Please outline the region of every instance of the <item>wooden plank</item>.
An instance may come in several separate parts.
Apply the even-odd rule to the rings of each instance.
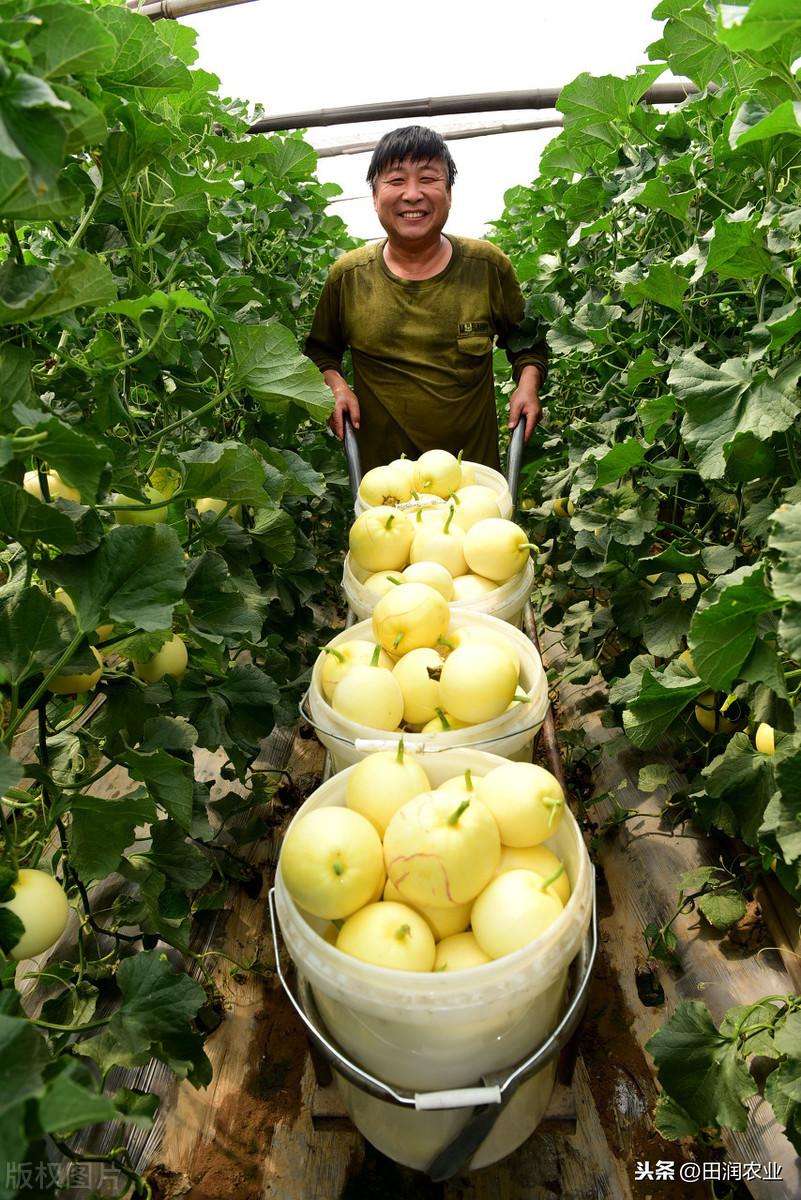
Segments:
[[[697,913],[684,914],[675,921],[681,970],[673,972],[662,964],[647,964],[642,931],[650,921],[665,922],[676,908],[678,874],[697,866],[716,865],[718,859],[710,839],[688,827],[682,832],[668,832],[660,828],[662,807],[669,792],[663,788],[644,796],[635,785],[641,764],[669,759],[653,751],[644,756],[633,747],[604,756],[594,774],[595,794],[613,793],[620,805],[643,814],[623,826],[603,844],[597,855],[602,872],[602,939],[621,990],[624,1010],[640,1046],[662,1025],[681,999],[703,999],[717,1022],[732,1005],[756,1003],[764,995],[793,993],[793,981],[780,951],[773,949],[770,937],[757,954],[753,948],[739,946],[711,930]],[[780,1163],[783,1181],[751,1181],[747,1186],[756,1200],[794,1200],[801,1192],[801,1173],[795,1152],[765,1103],[752,1102],[748,1132],[724,1135],[730,1158],[741,1162]],[[563,724],[568,727],[582,726],[590,745],[601,746],[622,731],[602,727],[598,713],[590,710],[605,693],[605,684],[599,676],[585,685],[563,684],[559,693]],[[637,989],[637,973],[648,966],[656,970],[666,998],[662,1008],[643,1005]],[[559,666],[565,663],[557,634],[543,640],[547,664]],[[611,805],[605,802],[592,810],[600,820],[611,813]],[[666,1142],[670,1152],[661,1156],[678,1159],[677,1144]],[[668,782],[671,790],[679,788],[682,780],[675,773]]]

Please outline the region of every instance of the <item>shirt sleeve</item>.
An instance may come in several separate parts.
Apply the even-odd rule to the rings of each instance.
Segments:
[[[548,368],[548,348],[538,325],[526,319],[522,293],[511,263],[507,261],[503,267],[499,267],[498,272],[500,292],[500,311],[498,315],[498,331],[497,344],[505,351],[511,365],[514,381],[518,382],[523,368],[529,364],[539,367],[542,383],[546,379]]]
[[[311,329],[304,346],[304,352],[322,372],[329,369],[341,371],[342,359],[346,346],[340,319],[340,279],[332,279],[330,274],[323,287],[313,319]]]

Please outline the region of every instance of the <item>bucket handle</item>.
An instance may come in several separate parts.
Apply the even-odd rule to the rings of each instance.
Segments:
[[[528,1058],[518,1065],[500,1083],[495,1079],[484,1086],[421,1093],[393,1087],[373,1076],[350,1060],[344,1051],[323,1034],[309,1017],[290,987],[281,967],[274,887],[269,890],[268,902],[276,971],[280,982],[292,1006],[305,1027],[311,1041],[336,1070],[355,1086],[373,1096],[396,1105],[417,1110],[471,1108],[481,1105],[502,1105],[523,1081],[540,1070],[557,1055],[572,1036],[583,1015],[598,945],[597,911],[594,870],[591,877],[591,918],[586,937],[574,960],[578,977],[574,994],[560,1022],[548,1037]]]
[[[353,748],[359,752],[370,752],[386,750],[398,750],[398,740],[383,738],[350,739],[334,732],[319,723],[310,712],[308,705],[308,690],[298,703],[298,711],[303,721],[311,726],[314,730]],[[462,747],[446,746],[432,742],[420,742],[411,744],[406,740],[405,745],[406,752],[414,754],[433,754]],[[481,748],[509,738],[510,733],[503,733],[480,742]],[[540,728],[542,724],[542,720],[532,722],[531,726],[514,732],[519,733]],[[525,704],[533,706],[534,702],[530,695]],[[525,706],[521,701],[521,707]]]
[[[302,719],[317,731],[353,747],[358,752],[373,752],[389,750],[397,750],[400,739],[380,738],[350,739],[336,733],[319,724],[310,712],[308,705],[308,691],[299,701],[298,710]],[[412,745],[405,743],[405,751],[413,754],[424,753],[439,753],[448,748],[431,742],[423,742]]]

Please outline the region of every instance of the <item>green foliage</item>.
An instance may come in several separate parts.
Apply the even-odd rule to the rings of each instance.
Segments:
[[[763,1091],[796,1151],[801,1148],[801,1109],[798,1102],[798,1082],[801,1075],[801,1003],[798,997],[769,997],[753,1005],[730,1008],[717,1029],[705,1004],[698,1001],[681,1001],[667,1023],[649,1040],[646,1047],[654,1058],[663,1092],[656,1106],[655,1125],[665,1137],[697,1136],[703,1132],[718,1136],[722,1128],[739,1131],[746,1129],[748,1112],[745,1102],[759,1090],[748,1068],[749,1060],[756,1055],[772,1060]]]
[[[235,855],[212,854],[219,818],[209,806],[209,785],[194,778],[193,748],[224,749],[232,772],[246,787],[243,812],[260,800],[248,767],[274,723],[291,721],[317,635],[312,605],[336,585],[330,564],[341,552],[346,478],[338,451],[324,431],[331,395],[300,349],[326,269],[353,242],[326,206],[338,189],[315,180],[315,152],[298,136],[249,136],[246,105],[219,98],[216,78],[195,67],[194,31],[96,0],[0,0],[0,672],[1,896],[19,867],[50,864],[78,913],[78,961],[49,965],[50,998],[40,1007],[36,988],[20,1001],[12,964],[4,965],[0,992],[5,1154],[10,1161],[25,1161],[27,1148],[105,1120],[151,1124],[156,1098],[103,1088],[108,1069],[158,1058],[199,1088],[211,1079],[198,1016],[208,991],[189,978],[194,913],[223,906],[228,878],[243,872]],[[186,675],[146,685],[132,670],[178,633],[189,653]],[[95,644],[104,651],[103,675],[94,693],[83,697],[50,694],[55,675],[93,671]],[[129,787],[113,799],[93,795],[93,784],[113,768]],[[23,930],[16,916],[1,909],[0,946],[11,949]],[[93,888],[116,873],[123,881],[94,912]],[[195,503],[206,496],[225,502],[222,513],[198,511]],[[94,1015],[101,980],[111,1015]],[[63,499],[54,472],[81,497]],[[21,486],[28,471],[39,479],[32,493]],[[156,943],[173,947],[173,965],[155,948]],[[140,952],[121,959],[126,944]]]
[[[627,735],[640,748],[667,738],[688,770],[690,807],[702,824],[744,838],[801,899],[801,866],[793,824],[799,809],[796,783],[801,745],[798,696],[801,673],[801,486],[801,310],[797,299],[801,192],[801,86],[791,69],[801,51],[801,17],[785,5],[759,0],[743,6],[706,5],[699,0],[668,0],[654,11],[665,23],[662,38],[648,49],[654,65],[626,79],[580,77],[560,94],[566,127],[542,155],[540,177],[530,186],[511,189],[494,235],[524,277],[528,317],[546,324],[553,355],[545,418],[522,479],[533,501],[533,540],[549,545],[539,598],[546,622],[569,630],[581,610],[583,637],[567,647],[604,672]],[[692,79],[700,90],[671,112],[657,112],[639,102],[647,86],[665,66]],[[775,760],[756,753],[747,734],[730,732],[765,721],[779,731]],[[569,493],[576,509],[569,521],[552,519],[546,500]],[[710,713],[711,734],[693,716],[698,702]],[[695,671],[674,660],[688,646]]]
[[[571,678],[583,669],[601,670],[610,684],[610,725],[620,720],[634,745],[674,753],[689,779],[678,803],[704,828],[736,837],[801,900],[801,517],[801,309],[797,298],[801,227],[801,86],[795,69],[801,48],[801,17],[796,6],[769,0],[734,6],[693,0],[663,0],[653,14],[665,22],[662,37],[648,49],[655,66],[624,80],[581,76],[561,93],[566,128],[543,152],[538,180],[509,192],[494,234],[525,280],[528,317],[546,323],[553,357],[544,417],[522,479],[534,523],[532,539],[549,547],[538,596],[545,622],[563,631]],[[763,1091],[796,1148],[801,1148],[798,1095],[801,1036],[797,998],[788,996],[729,1012],[718,1030],[704,1004],[685,1001],[649,1044],[663,1087],[655,1122],[671,1138],[745,1129],[748,1099],[758,1088],[747,1067],[752,1054],[775,1059]],[[721,933],[744,917],[752,870],[738,876],[706,867],[681,877],[676,911],[643,931],[650,955],[676,965],[681,960],[674,921],[691,906]],[[701,89],[670,114],[638,103],[649,82],[666,66]],[[760,721],[775,727],[775,754],[757,752],[752,735]],[[553,518],[546,500],[568,494],[576,507],[569,522]],[[652,765],[641,772],[640,787],[651,792],[668,778]]]

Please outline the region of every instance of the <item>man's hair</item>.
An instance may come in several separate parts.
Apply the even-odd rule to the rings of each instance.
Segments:
[[[380,140],[376,146],[370,162],[366,178],[372,189],[375,190],[377,177],[385,170],[409,160],[415,163],[437,160],[442,161],[446,169],[448,188],[452,187],[456,173],[456,167],[444,140],[439,133],[427,127],[412,125],[387,132]]]

